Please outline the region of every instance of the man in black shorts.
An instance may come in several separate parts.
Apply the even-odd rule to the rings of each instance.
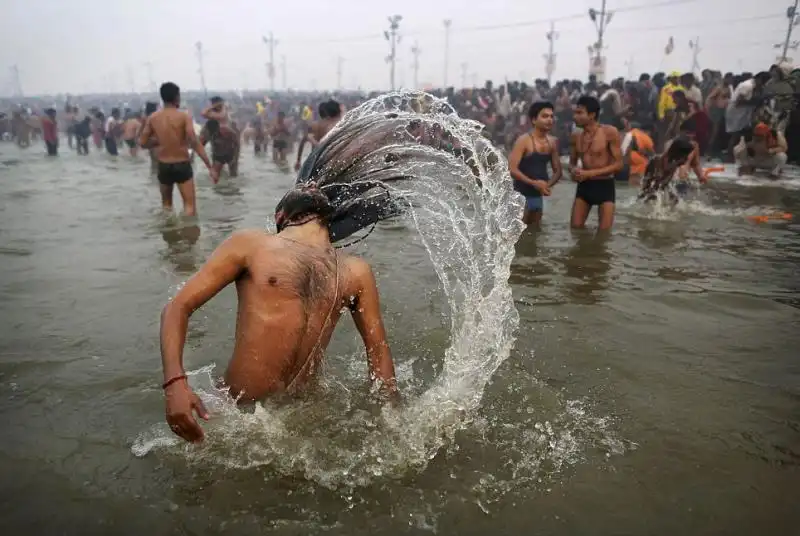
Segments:
[[[239,133],[227,125],[222,125],[215,119],[209,119],[200,134],[200,143],[204,146],[211,141],[212,157],[212,164],[218,175],[226,164],[231,177],[236,177],[238,173],[238,163],[240,150]]]
[[[155,112],[147,119],[140,138],[140,146],[148,148],[157,144],[158,175],[162,200],[162,205],[165,210],[171,210],[173,188],[176,183],[184,203],[184,214],[188,216],[196,216],[195,193],[192,168],[190,160],[189,147],[193,148],[209,170],[213,182],[217,182],[219,175],[212,165],[204,149],[195,135],[192,118],[186,113],[179,110],[180,102],[180,89],[175,83],[167,82],[161,86],[160,92],[164,105],[163,109]]]
[[[287,162],[287,153],[290,135],[289,129],[285,121],[285,114],[282,111],[278,113],[277,119],[271,130],[271,135],[273,142],[273,160],[280,165],[285,165]]]
[[[593,206],[598,206],[598,230],[606,230],[611,228],[614,220],[615,202],[615,176],[623,167],[623,160],[621,152],[621,142],[618,130],[612,126],[598,124],[600,105],[596,97],[582,96],[575,105],[574,122],[582,129],[571,136],[569,171],[573,180],[578,183],[571,219],[571,228],[583,228]],[[577,167],[579,160],[583,167]]]

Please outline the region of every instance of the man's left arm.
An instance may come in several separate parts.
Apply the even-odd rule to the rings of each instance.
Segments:
[[[349,269],[357,281],[358,291],[356,299],[351,307],[351,314],[364,343],[368,361],[370,377],[381,381],[381,387],[383,391],[391,396],[398,396],[394,366],[387,340],[380,309],[379,295],[375,279],[371,268],[364,260],[354,259]]]

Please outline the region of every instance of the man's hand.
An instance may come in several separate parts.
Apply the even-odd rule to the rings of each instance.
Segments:
[[[549,186],[547,182],[543,180],[534,180],[534,186],[543,196],[547,196],[551,195],[551,191]]]
[[[592,177],[591,171],[589,170],[578,168],[573,168],[571,171],[572,180],[576,182],[582,182]]]
[[[213,183],[216,184],[218,183],[220,176],[220,172],[216,169],[213,167],[209,169],[209,173]]]
[[[173,432],[180,437],[189,442],[201,442],[204,437],[204,431],[195,418],[194,413],[205,420],[209,420],[209,414],[199,397],[191,390],[186,380],[181,380],[169,386],[165,389],[166,403],[166,420]]]

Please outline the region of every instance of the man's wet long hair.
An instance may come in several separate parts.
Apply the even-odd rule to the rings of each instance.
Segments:
[[[346,117],[314,148],[298,174],[295,188],[286,195],[276,208],[276,222],[302,221],[309,213],[318,214],[328,229],[331,241],[335,243],[362,230],[373,228],[379,222],[405,213],[409,206],[408,200],[398,193],[400,182],[420,180],[421,175],[415,164],[422,161],[448,163],[454,157],[469,165],[474,157],[469,149],[460,146],[457,137],[448,130],[448,125],[436,118],[437,114],[455,114],[449,106],[422,94],[407,96],[387,96],[382,103],[371,102],[372,107],[386,106],[381,113],[370,113],[350,120]],[[413,111],[413,116],[400,113],[394,110]],[[333,102],[330,112],[335,112]]]
[[[292,224],[303,222],[305,218],[317,217],[322,225],[327,225],[334,212],[334,209],[328,197],[313,185],[298,185],[284,195],[275,208],[275,221],[278,233]]]

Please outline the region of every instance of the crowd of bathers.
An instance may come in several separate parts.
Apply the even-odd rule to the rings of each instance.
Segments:
[[[785,64],[775,64],[765,72],[733,74],[704,69],[698,78],[692,73],[667,73],[643,74],[636,80],[614,79],[607,83],[598,81],[592,74],[588,81],[562,80],[552,83],[540,78],[531,83],[513,81],[497,86],[488,81],[480,88],[430,88],[430,93],[448,100],[462,117],[478,120],[486,125],[486,134],[497,146],[510,150],[518,136],[529,128],[527,112],[532,102],[543,101],[553,102],[555,117],[554,135],[559,139],[562,152],[566,153],[569,137],[574,130],[573,109],[581,95],[595,96],[601,104],[600,123],[624,130],[624,126],[646,132],[653,138],[657,152],[681,131],[692,131],[703,156],[732,161],[736,159],[745,167],[767,163],[754,161],[746,147],[755,133],[768,131],[766,136],[775,143],[784,140],[786,161],[800,162],[800,114],[796,103],[800,88],[800,71]],[[100,149],[116,155],[118,143],[132,143],[132,120],[141,121],[158,106],[155,96],[134,94],[66,97],[66,102],[57,104],[48,98],[33,98],[20,102],[0,99],[0,136],[24,146],[42,136],[50,153],[56,151],[53,124],[66,136],[71,147],[73,138],[82,142],[75,145],[78,151],[87,152],[87,137]],[[230,92],[221,94],[234,125],[245,143],[252,143],[253,131],[275,123],[279,115],[285,116],[288,150],[304,136],[310,124],[320,119],[320,104],[334,98],[347,110],[379,94],[338,90],[334,92],[276,92],[267,96],[257,93]],[[207,96],[198,92],[185,92],[184,104],[201,127],[205,120],[200,112],[210,104]],[[130,129],[127,138],[124,131],[126,122]]]

